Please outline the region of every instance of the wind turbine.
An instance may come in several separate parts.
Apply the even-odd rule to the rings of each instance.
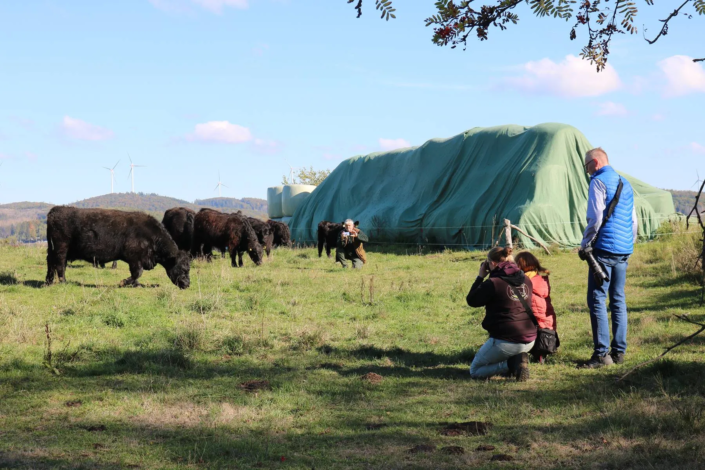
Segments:
[[[111,175],[111,194],[115,193],[114,192],[114,170],[117,165],[118,163],[119,165],[119,160],[113,168],[106,167],[102,167],[110,171]]]
[[[286,158],[285,157],[285,161],[290,168],[290,173],[289,184],[295,184],[294,177],[294,171],[299,169],[292,166],[290,164]]]
[[[220,181],[220,173],[218,173],[218,183],[215,189],[219,190],[218,191],[218,196],[220,199],[221,195],[221,186],[224,187],[228,188],[228,186],[224,184]]]
[[[137,165],[133,164],[128,152],[128,157],[130,160],[130,172],[127,178],[131,177],[131,187],[132,193],[135,193],[134,186],[134,168],[139,167],[146,167],[143,165]]]

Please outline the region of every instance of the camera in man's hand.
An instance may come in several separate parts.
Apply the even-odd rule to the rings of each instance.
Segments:
[[[609,282],[609,277],[601,265],[594,256],[592,246],[587,247],[579,250],[578,253],[580,259],[587,262],[590,270],[593,274],[594,279],[597,286],[600,287],[605,282]]]

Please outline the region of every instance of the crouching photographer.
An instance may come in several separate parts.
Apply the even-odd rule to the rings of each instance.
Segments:
[[[347,268],[347,260],[352,261],[353,269],[361,269],[366,262],[366,254],[364,250],[363,243],[369,241],[368,237],[363,231],[356,227],[353,220],[348,219],[343,223],[344,227],[338,236],[336,247],[336,262],[340,262],[343,268]]]
[[[495,247],[488,253],[487,260],[481,264],[478,275],[469,292],[466,299],[469,306],[478,307],[484,306],[486,314],[481,326],[489,332],[489,338],[477,351],[470,367],[471,377],[477,379],[488,378],[495,375],[507,375],[521,381],[529,380],[528,352],[532,350],[537,334],[536,321],[529,305],[532,300],[532,283],[514,261],[511,248],[503,248]]]
[[[582,366],[586,368],[596,368],[623,362],[627,346],[627,312],[625,288],[628,259],[632,253],[637,234],[637,220],[632,187],[626,179],[621,177],[609,164],[608,156],[600,147],[587,152],[585,159],[585,169],[591,178],[588,197],[587,224],[579,252],[580,258],[586,261],[589,267],[587,302],[589,306],[594,348],[593,356]],[[610,326],[608,321],[606,305],[608,295],[613,337],[610,344]]]

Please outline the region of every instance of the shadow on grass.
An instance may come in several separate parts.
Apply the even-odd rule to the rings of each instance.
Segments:
[[[396,363],[400,363],[406,366],[415,367],[431,367],[442,365],[470,364],[474,358],[475,354],[475,349],[466,349],[455,353],[445,354],[441,354],[433,352],[412,352],[399,347],[387,348],[381,348],[376,346],[370,345],[361,346],[354,349],[346,349],[336,348],[329,345],[325,345],[318,348],[318,352],[334,357],[364,359],[368,360],[388,358]]]
[[[19,284],[19,282],[13,273],[5,272],[1,273],[0,274],[0,285],[14,285]]]

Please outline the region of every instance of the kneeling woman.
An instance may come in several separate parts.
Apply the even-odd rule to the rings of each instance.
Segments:
[[[470,373],[473,378],[486,378],[496,375],[508,373],[520,381],[529,379],[528,352],[532,349],[537,333],[536,327],[523,304],[530,304],[532,299],[532,285],[530,280],[518,266],[514,263],[510,248],[495,247],[489,253],[486,261],[482,263],[479,273],[466,299],[469,306],[474,307],[485,306],[486,314],[481,326],[489,332],[489,340],[477,351],[470,368]],[[489,279],[484,279],[489,273]]]

